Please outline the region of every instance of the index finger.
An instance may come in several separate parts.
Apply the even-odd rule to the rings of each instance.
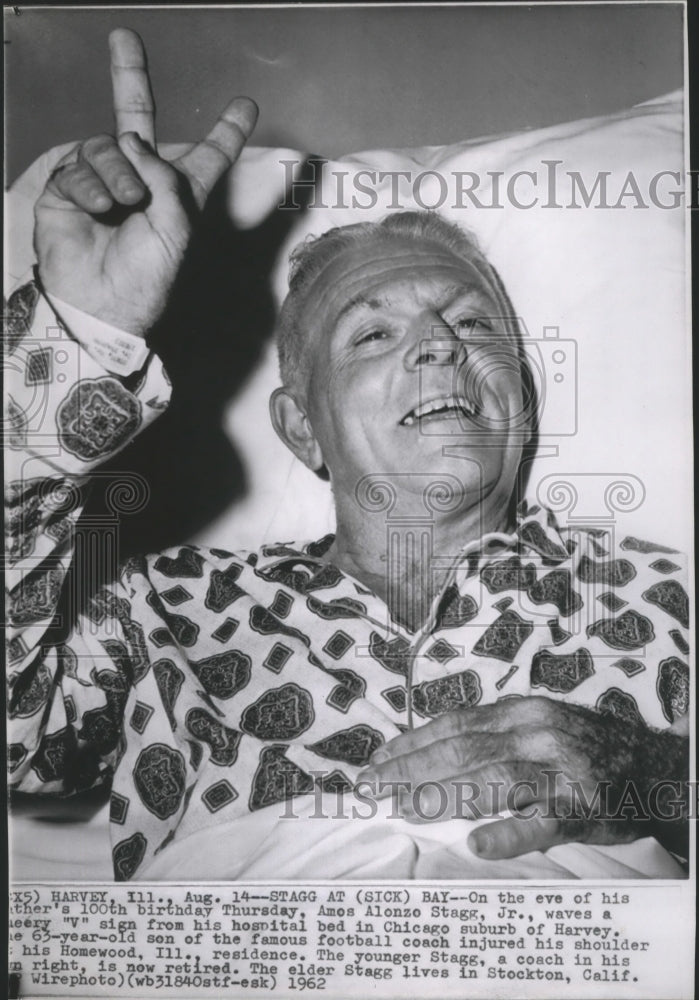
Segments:
[[[557,704],[539,696],[523,696],[525,697],[502,698],[496,702],[453,710],[413,730],[399,735],[380,747],[372,756],[371,763],[376,764],[397,756],[401,756],[426,747],[444,739],[463,733],[467,734],[488,731],[503,731],[519,725],[529,725],[545,721],[547,712],[557,708]]]
[[[406,782],[414,787],[424,781],[464,780],[471,779],[473,774],[489,766],[513,765],[538,765],[543,769],[561,765],[559,744],[555,735],[537,726],[522,725],[517,728],[491,732],[475,731],[446,738],[379,763],[373,763],[357,777],[360,781],[377,784],[379,798],[382,784],[389,786],[399,782]]]
[[[120,28],[111,32],[109,37],[113,99],[116,134],[120,136],[127,132],[135,132],[147,143],[155,149],[155,108],[148,74],[145,48],[139,35],[130,29]]]

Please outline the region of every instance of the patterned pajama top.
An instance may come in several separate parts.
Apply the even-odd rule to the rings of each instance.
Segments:
[[[122,378],[107,371],[64,328],[32,282],[10,297],[7,342],[11,352],[9,387],[8,516],[10,780],[14,788],[63,794],[111,780],[110,827],[116,880],[132,879],[173,839],[311,790],[317,781],[327,790],[347,789],[377,747],[412,724],[418,725],[451,709],[536,694],[570,701],[616,715],[621,726],[639,720],[659,729],[675,725],[688,713],[688,602],[683,561],[676,551],[631,537],[618,540],[605,531],[560,528],[550,511],[522,502],[513,534],[486,537],[455,555],[452,569],[424,628],[412,633],[391,618],[383,601],[323,558],[333,536],[308,543],[265,546],[255,553],[187,546],[127,561],[115,583],[79,600],[68,570],[88,473],[121,448],[165,408],[169,393],[167,377],[154,357],[137,377]]]

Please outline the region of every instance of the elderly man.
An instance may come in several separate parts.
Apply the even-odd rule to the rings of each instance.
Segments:
[[[512,308],[498,276],[469,237],[429,213],[408,213],[331,232],[298,251],[278,327],[283,386],[271,397],[272,422],[285,443],[308,467],[329,477],[336,506],[337,532],[318,541],[235,553],[189,547],[127,561],[119,580],[76,609],[64,587],[84,484],[95,466],[127,444],[167,403],[169,381],[144,339],[164,310],[197,215],[217,179],[235,162],[255,123],[256,108],[247,98],[233,101],[208,137],[172,164],[156,154],[152,103],[141,42],[122,29],[111,35],[117,137],[102,135],[77,145],[54,170],[36,207],[37,270],[8,302],[17,375],[11,387],[10,582],[11,781],[17,788],[62,793],[110,780],[113,859],[116,879],[139,877],[162,847],[188,833],[322,787],[385,795],[400,788],[402,812],[415,818],[525,811],[480,828],[469,836],[475,853],[502,858],[572,840],[610,843],[652,832],[681,855],[686,826],[687,598],[668,550],[629,537],[616,553],[599,531],[572,535],[536,506],[513,503],[525,448],[535,431],[534,408]],[[26,343],[58,323],[65,329],[61,374]],[[36,383],[45,387],[40,436],[25,432]]]

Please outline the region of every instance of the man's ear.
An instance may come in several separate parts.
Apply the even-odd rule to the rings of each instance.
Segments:
[[[276,433],[288,448],[312,471],[317,471],[325,465],[320,447],[316,439],[306,413],[289,389],[282,387],[275,389],[270,398],[270,415]]]

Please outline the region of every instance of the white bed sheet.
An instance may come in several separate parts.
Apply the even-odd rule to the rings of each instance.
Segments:
[[[316,880],[391,880],[533,879],[538,880],[600,879],[675,879],[685,877],[680,865],[652,838],[644,838],[627,845],[560,845],[545,853],[533,852],[515,859],[488,861],[474,856],[465,843],[468,833],[477,823],[465,819],[417,825],[391,817],[391,802],[384,800],[373,818],[333,819],[339,808],[334,796],[302,796],[293,801],[293,818],[284,818],[281,806],[271,806],[237,820],[175,839],[141,875],[141,881]],[[13,881],[112,881],[107,804],[85,820],[70,819],[70,803],[63,799],[58,803],[37,802],[24,805],[14,816],[11,840]],[[368,806],[360,804],[357,809],[366,816]],[[342,810],[350,817],[351,802]]]

